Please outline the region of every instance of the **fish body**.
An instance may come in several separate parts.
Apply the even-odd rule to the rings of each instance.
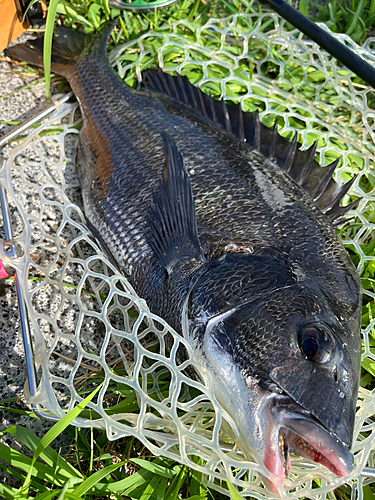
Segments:
[[[217,398],[238,424],[242,449],[247,455],[261,460],[276,477],[283,479],[289,471],[289,450],[323,464],[340,476],[346,475],[353,467],[351,447],[359,379],[361,343],[360,336],[361,287],[358,276],[333,226],[349,208],[338,205],[349,186],[339,188],[332,179],[332,168],[322,168],[314,160],[314,148],[306,152],[297,151],[295,140],[291,143],[279,137],[276,129],[265,129],[255,114],[243,113],[238,106],[227,106],[204,95],[182,78],[151,72],[145,89],[137,91],[126,86],[110,68],[104,54],[108,31],[106,27],[93,38],[60,28],[52,69],[66,76],[80,104],[84,119],[78,154],[78,165],[86,215],[139,295],[145,298],[152,312],[159,315],[190,342],[198,365],[212,374]],[[12,55],[35,63],[37,50],[19,46]]]

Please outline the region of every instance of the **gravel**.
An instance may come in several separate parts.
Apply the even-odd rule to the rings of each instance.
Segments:
[[[0,351],[2,355],[0,359],[0,405],[19,410],[30,410],[23,398],[23,390],[26,379],[26,365],[20,326],[16,294],[13,280],[2,280],[0,284]],[[3,122],[10,121],[22,122],[41,111],[48,105],[45,94],[45,88],[42,72],[33,72],[11,62],[6,56],[6,51],[1,54],[0,67],[0,138],[15,127]],[[50,422],[0,409],[0,432],[13,425],[21,425],[41,437],[54,425]],[[65,432],[53,442],[52,447],[58,451],[66,449],[70,442],[70,436]],[[10,446],[19,451],[25,452],[24,447],[11,435],[7,433],[0,440],[1,442]],[[19,487],[19,481],[0,469],[0,483]],[[1,401],[10,398],[18,398],[16,402],[1,405]],[[0,166],[6,157],[6,148],[0,152]],[[34,35],[26,34],[21,36],[17,42],[23,42]],[[4,238],[3,224],[0,217],[0,238]],[[57,93],[57,85],[52,88],[52,93]]]

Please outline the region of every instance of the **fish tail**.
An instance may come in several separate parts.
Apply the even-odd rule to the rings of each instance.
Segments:
[[[69,79],[69,77],[75,65],[80,61],[90,55],[100,55],[106,58],[106,48],[110,34],[117,21],[117,19],[106,22],[98,31],[93,34],[87,34],[62,26],[56,26],[56,34],[53,39],[52,45],[51,64],[51,71],[61,75]],[[44,36],[31,41],[27,44],[19,44],[8,49],[11,58],[24,61],[33,65],[44,67],[43,56]]]

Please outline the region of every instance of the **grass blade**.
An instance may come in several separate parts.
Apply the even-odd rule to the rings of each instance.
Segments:
[[[136,473],[119,481],[112,483],[97,483],[93,489],[94,493],[111,493],[122,492],[127,491],[128,492],[132,491],[142,484],[145,484],[152,479],[153,475],[152,473],[146,470],[142,469]]]
[[[171,470],[167,468],[157,464],[142,459],[136,458],[132,459],[131,460],[131,461],[142,467],[147,470],[151,471],[154,474],[165,477],[169,479],[173,479],[175,477],[175,473]]]
[[[299,5],[299,9],[300,13],[304,15],[304,16],[308,16],[308,10],[309,0],[300,0]]]
[[[66,481],[66,477],[60,474],[50,467],[38,462],[32,463],[32,459],[28,457],[8,446],[0,442],[0,455],[1,459],[8,463],[13,467],[22,471],[30,474],[30,480],[32,475],[44,481],[59,485],[63,485]]]
[[[58,495],[63,490],[59,489],[54,489],[56,490],[51,490],[38,495],[38,500],[50,500]]]
[[[2,495],[1,499],[2,498],[3,498],[7,500],[13,500],[15,497],[18,491],[13,488],[3,485],[0,484],[0,495]]]
[[[82,401],[58,422],[45,434],[36,447],[32,461],[30,470],[20,491],[25,494],[27,493],[31,478],[33,466],[36,465],[36,461],[39,456],[54,439],[80,414],[83,409],[91,400],[95,396],[102,386],[101,384],[87,397]]]
[[[67,490],[76,484],[76,483],[81,481],[80,478],[75,477],[71,477],[64,485],[63,489],[61,491],[59,496],[57,500],[64,500]]]
[[[102,469],[96,472],[88,478],[81,484],[75,489],[74,494],[78,496],[81,496],[91,489],[102,479],[103,479],[112,472],[117,469],[123,466],[127,462],[123,461],[116,464],[113,464]]]
[[[352,13],[353,17],[352,21],[350,25],[346,30],[346,34],[350,36],[354,32],[356,24],[363,9],[363,4],[364,0],[360,0],[360,3],[356,11]]]
[[[73,476],[83,478],[82,474],[57,453],[56,451],[49,447],[48,447],[38,456],[51,467],[58,469],[60,475],[66,475],[67,479]],[[27,429],[19,426],[12,426],[6,430],[7,432],[15,437],[32,451],[35,452],[40,439]]]
[[[227,480],[227,483],[228,487],[232,500],[242,500],[242,499],[238,492],[232,484]]]
[[[177,500],[179,491],[185,478],[186,474],[186,467],[182,467],[178,474],[174,479],[171,485],[168,490],[164,500]]]
[[[160,477],[156,476],[152,478],[152,479],[147,485],[139,499],[140,500],[150,500],[150,499],[153,495],[160,481]]]
[[[156,500],[164,500],[167,486],[168,479],[164,477],[161,477],[158,488],[157,488],[155,492],[156,496]]]
[[[51,62],[52,46],[53,31],[57,8],[60,0],[50,0],[48,8],[46,23],[45,33],[44,37],[43,56],[44,67],[45,77],[46,93],[47,99],[49,99],[50,91]]]

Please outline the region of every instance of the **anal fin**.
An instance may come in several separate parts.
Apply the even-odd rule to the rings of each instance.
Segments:
[[[166,161],[159,180],[159,190],[155,195],[149,218],[148,242],[156,256],[170,275],[176,263],[182,264],[190,261],[195,269],[205,262],[204,254],[200,245],[197,228],[195,207],[190,179],[184,166],[182,157],[175,142],[170,136],[163,132],[162,137],[164,144]]]

